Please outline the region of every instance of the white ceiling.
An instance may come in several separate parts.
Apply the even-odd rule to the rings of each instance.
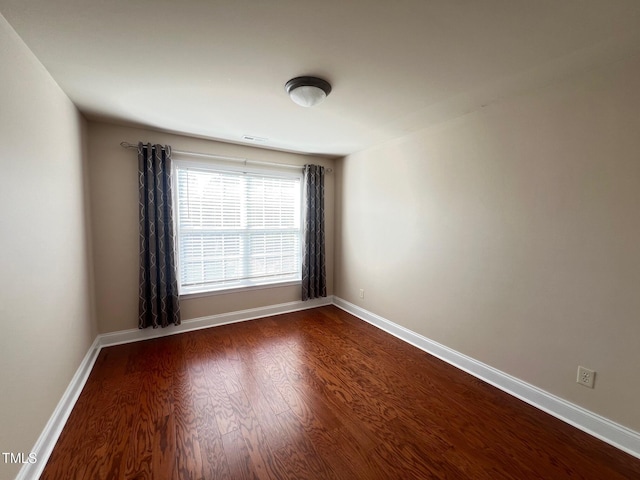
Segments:
[[[240,143],[244,134],[268,138],[265,147],[308,153],[344,155],[400,135],[459,116],[505,96],[518,93],[591,66],[640,52],[640,0],[357,0],[246,0],[224,1],[199,0],[0,0],[0,11],[76,105],[87,117]],[[306,109],[293,104],[284,92],[284,84],[292,77],[309,74],[322,76],[333,84],[333,92],[322,105]]]

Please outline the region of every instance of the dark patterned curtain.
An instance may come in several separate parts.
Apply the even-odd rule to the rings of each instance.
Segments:
[[[316,165],[305,165],[303,177],[303,196],[305,204],[303,249],[302,272],[302,300],[306,300],[321,297],[326,297],[325,237],[324,214],[324,167]]]
[[[164,146],[138,143],[139,182],[139,211],[140,245],[139,328],[164,326],[181,324],[175,262],[175,249],[172,206],[170,146]]]

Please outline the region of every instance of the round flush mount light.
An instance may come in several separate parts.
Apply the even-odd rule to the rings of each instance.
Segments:
[[[285,88],[291,99],[297,104],[304,107],[310,107],[321,103],[330,94],[332,87],[328,82],[320,78],[308,76],[302,76],[291,79],[286,83]]]

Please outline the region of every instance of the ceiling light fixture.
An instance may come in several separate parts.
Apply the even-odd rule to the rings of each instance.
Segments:
[[[308,76],[302,76],[291,79],[286,83],[285,88],[291,99],[297,104],[304,107],[309,107],[314,106],[322,102],[330,94],[332,87],[328,82],[320,78]]]

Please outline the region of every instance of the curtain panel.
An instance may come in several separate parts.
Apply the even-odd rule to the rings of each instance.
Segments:
[[[324,167],[316,165],[305,165],[303,176],[304,220],[302,273],[302,301],[326,296],[325,235],[324,188]]]
[[[181,324],[175,258],[175,243],[172,202],[171,177],[171,148],[167,146],[144,144],[140,142],[138,146],[139,188],[139,226],[140,260],[139,283],[139,328],[156,327],[165,327],[171,324]]]

